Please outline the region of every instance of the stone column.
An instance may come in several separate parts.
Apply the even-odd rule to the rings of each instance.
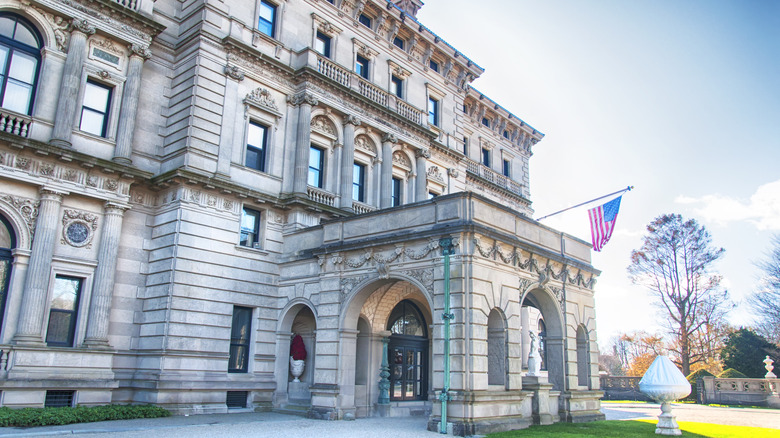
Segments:
[[[151,58],[151,52],[145,47],[133,45],[130,48],[131,53],[128,65],[128,73],[123,90],[116,139],[116,144],[114,156],[111,160],[123,164],[131,164],[133,133],[136,122],[139,97],[140,93],[143,64],[145,60]]]
[[[60,217],[60,209],[64,193],[42,188],[40,192],[41,197],[37,216],[29,266],[27,270],[25,286],[23,293],[16,334],[13,339],[17,345],[43,345],[42,331],[45,311],[49,307],[46,302],[48,294],[52,258],[57,238],[56,234]]]
[[[352,210],[353,202],[352,195],[353,173],[354,154],[355,144],[355,128],[360,125],[360,121],[354,115],[349,115],[345,117],[344,128],[344,144],[341,159],[341,179],[340,190],[341,194],[340,203],[340,209]]]
[[[429,159],[431,155],[429,150],[425,149],[416,150],[416,165],[415,196],[415,202],[426,200],[428,198],[427,179],[427,174],[426,165],[427,159]]]
[[[298,117],[296,127],[296,149],[293,175],[294,179],[293,192],[298,195],[307,196],[307,187],[309,159],[309,154],[311,143],[311,119],[312,107],[318,105],[318,101],[312,94],[304,93],[293,97],[291,101],[292,105],[299,106]]]
[[[385,134],[383,138],[382,149],[382,166],[380,180],[380,208],[388,208],[392,206],[392,178],[393,162],[392,157],[394,144],[397,143],[397,138],[392,134]]]
[[[84,345],[92,347],[105,348],[110,348],[108,341],[109,318],[117,261],[117,256],[122,225],[123,215],[128,206],[107,202],[104,208],[104,217],[100,245],[98,253],[98,263],[95,273],[88,315],[86,335]]]
[[[65,63],[52,133],[51,144],[63,147],[71,147],[71,139],[77,106],[77,102],[81,83],[81,74],[86,54],[86,45],[87,37],[95,33],[96,29],[85,20],[74,20],[71,24],[72,30]]]

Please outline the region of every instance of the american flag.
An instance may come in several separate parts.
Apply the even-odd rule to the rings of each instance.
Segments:
[[[620,196],[598,207],[588,210],[591,228],[593,247],[594,251],[600,251],[609,240],[615,227],[616,218],[618,213],[622,196]]]

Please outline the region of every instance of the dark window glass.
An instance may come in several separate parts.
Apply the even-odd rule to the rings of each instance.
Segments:
[[[314,50],[324,56],[329,58],[331,55],[331,38],[326,35],[322,34],[321,32],[317,32],[316,37]]]
[[[436,72],[439,72],[439,64],[435,61],[431,60],[430,59],[429,64],[430,69]]]
[[[262,0],[260,3],[259,11],[258,30],[263,33],[271,37],[275,37],[275,32],[276,6],[269,2]]]
[[[59,346],[72,347],[73,345],[76,324],[78,305],[82,287],[83,279],[75,277],[60,275],[56,275],[54,284],[46,337],[47,346]]]
[[[355,70],[357,74],[366,79],[369,79],[369,59],[365,58],[360,55],[356,55],[356,61]]]
[[[482,164],[487,167],[490,167],[490,150],[486,148],[482,148]]]
[[[81,119],[79,129],[97,136],[105,137],[107,132],[109,108],[112,96],[112,88],[91,80],[87,80],[84,93],[84,97],[81,115]]]
[[[10,280],[13,263],[13,250],[16,245],[16,238],[12,227],[4,217],[0,215],[0,328],[4,317],[4,312],[6,300],[9,290]]]
[[[506,130],[504,130],[502,135],[503,135],[504,138],[509,139],[509,132]]]
[[[365,202],[365,170],[366,166],[358,163],[353,163],[353,188],[352,199],[361,202]]]
[[[391,198],[392,202],[392,206],[401,206],[402,187],[400,178],[393,177],[392,180]]]
[[[369,28],[372,28],[372,19],[366,15],[364,14],[360,14],[358,20],[360,23]]]
[[[233,373],[246,373],[248,369],[251,329],[252,309],[246,307],[234,306],[232,321],[228,367],[228,372]]]
[[[229,409],[247,408],[248,391],[227,391],[226,398],[226,404]]]
[[[428,121],[430,125],[439,126],[439,101],[433,98],[434,97],[429,97],[428,102],[428,114],[429,116]]]
[[[245,162],[245,166],[261,171],[266,171],[266,148],[268,131],[266,127],[254,122],[250,122],[248,126],[247,141],[247,148]]]
[[[489,127],[490,127],[490,119],[486,118],[488,117],[483,117],[481,122],[484,126]]]
[[[507,177],[510,177],[511,171],[511,162],[508,160],[503,160],[503,175]]]
[[[428,199],[432,199],[440,195],[437,195],[439,194],[433,192],[429,192],[428,195]]]
[[[39,36],[35,29],[23,19],[14,15],[5,14],[0,16],[0,106],[8,110],[23,114],[31,114],[32,107],[41,58],[40,51],[41,45]]]
[[[468,148],[469,144],[468,137],[463,136],[463,154],[467,156],[468,156]]]
[[[261,212],[245,207],[243,207],[240,228],[240,241],[238,245],[253,248],[259,247],[259,231],[261,216]]]
[[[405,41],[399,37],[396,36],[393,41],[393,44],[403,50],[405,45]]]
[[[416,306],[411,301],[403,300],[392,310],[388,328],[391,332],[390,341],[388,348],[390,371],[390,400],[419,400],[427,398],[427,363],[428,343],[425,328],[425,322]]]
[[[324,154],[322,149],[312,146],[310,148],[309,162],[308,181],[307,180],[308,185],[319,188],[323,188],[323,177],[322,173],[324,164]]]
[[[395,95],[400,98],[403,98],[403,80],[395,75],[391,75],[391,93]]]
[[[44,407],[48,408],[69,407],[73,407],[73,402],[75,391],[69,390],[47,390],[45,396]]]

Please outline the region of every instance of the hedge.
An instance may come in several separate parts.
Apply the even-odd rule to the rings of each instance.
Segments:
[[[733,368],[729,368],[718,374],[717,378],[747,378],[747,376],[741,372]]]
[[[151,405],[103,405],[105,406],[84,407],[32,408],[13,409],[6,407],[0,407],[0,427],[24,427],[54,425],[62,425],[76,423],[94,422],[98,421],[164,417],[171,416],[170,412],[160,407]]]

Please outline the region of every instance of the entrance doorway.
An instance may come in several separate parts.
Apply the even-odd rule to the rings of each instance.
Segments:
[[[389,340],[390,384],[390,400],[395,401],[427,400],[428,364],[428,338],[425,322],[420,311],[414,303],[408,300],[402,300],[393,310],[388,321],[388,330],[392,331]]]

